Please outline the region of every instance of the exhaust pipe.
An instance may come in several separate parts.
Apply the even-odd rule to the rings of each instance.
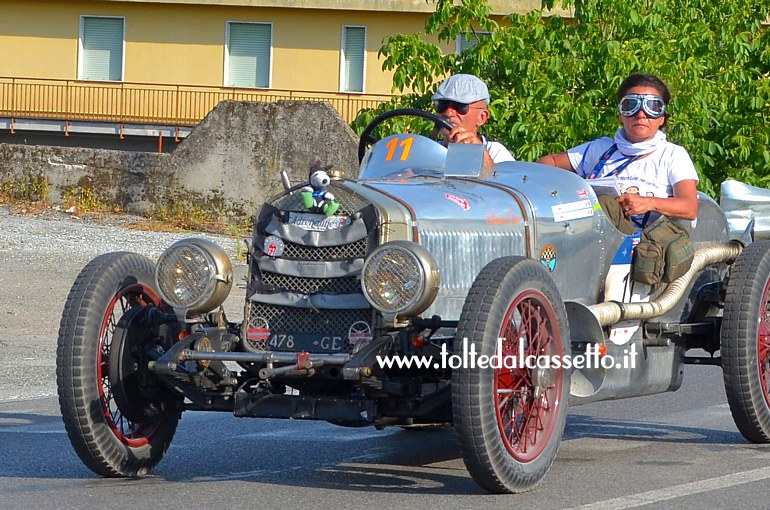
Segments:
[[[621,303],[614,301],[610,301],[588,306],[588,308],[598,320],[601,326],[608,326],[624,320],[647,319],[658,317],[671,310],[683,296],[687,288],[699,271],[711,264],[734,261],[739,256],[743,249],[743,244],[735,240],[722,243],[715,243],[702,246],[696,250],[691,267],[684,275],[667,285],[664,291],[654,301],[637,303]]]

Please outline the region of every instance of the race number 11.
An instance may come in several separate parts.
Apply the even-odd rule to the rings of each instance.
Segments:
[[[413,141],[413,137],[409,137],[400,141],[400,144],[398,138],[394,138],[387,143],[387,146],[389,150],[385,158],[385,161],[388,162],[392,160],[395,154],[397,147],[401,146],[403,150],[400,157],[400,161],[405,161],[408,159],[411,147]]]

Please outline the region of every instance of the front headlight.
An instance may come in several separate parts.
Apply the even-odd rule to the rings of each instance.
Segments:
[[[431,254],[418,244],[407,241],[393,241],[376,248],[364,263],[362,274],[362,289],[365,296],[372,306],[385,313],[396,314],[401,317],[416,316],[430,306],[437,294],[440,282],[438,267]]]
[[[191,238],[178,241],[169,247],[160,257],[156,265],[156,279],[157,287],[162,298],[174,307],[186,309],[191,313],[207,312],[216,308],[225,300],[231,289],[233,278],[232,264],[225,251],[216,244],[204,238]]]

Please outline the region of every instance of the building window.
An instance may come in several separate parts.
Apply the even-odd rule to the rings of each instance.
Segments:
[[[255,88],[269,88],[272,50],[272,23],[254,23],[228,22],[227,27],[225,58],[225,86]]]
[[[341,91],[346,92],[364,92],[365,60],[366,36],[366,27],[352,26],[344,26],[342,35],[341,56]]]
[[[81,16],[79,42],[78,79],[85,80],[110,81],[123,81],[125,19],[121,17],[105,17]]]
[[[479,43],[479,37],[486,37],[490,36],[490,32],[477,32],[470,33],[466,32],[458,35],[456,39],[456,53],[461,53],[465,50],[474,46]]]

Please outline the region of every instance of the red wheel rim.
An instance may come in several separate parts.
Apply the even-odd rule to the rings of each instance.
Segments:
[[[505,363],[494,371],[494,384],[497,425],[504,443],[510,454],[519,462],[528,462],[537,458],[543,451],[552,435],[558,420],[560,401],[564,380],[563,370],[556,368],[537,368],[536,360],[540,357],[550,363],[558,355],[560,360],[563,354],[561,335],[555,311],[546,297],[538,291],[530,290],[517,296],[508,309],[498,336],[502,343],[502,352],[496,346],[496,353]],[[525,360],[532,360],[528,367]],[[525,358],[520,360],[522,353]]]
[[[125,444],[132,447],[139,447],[148,444],[163,422],[161,417],[149,419],[145,422],[137,422],[127,419],[118,408],[113,395],[109,369],[109,362],[113,337],[118,322],[123,314],[128,310],[136,306],[160,306],[161,301],[155,292],[150,288],[142,284],[137,283],[124,287],[118,291],[109,304],[102,322],[99,338],[99,347],[97,363],[97,376],[100,382],[99,391],[102,409],[104,416],[116,437]]]
[[[759,311],[757,337],[757,364],[760,381],[761,386],[766,405],[770,406],[770,389],[767,387],[770,382],[770,280],[766,285],[762,295],[761,304],[761,308]]]

